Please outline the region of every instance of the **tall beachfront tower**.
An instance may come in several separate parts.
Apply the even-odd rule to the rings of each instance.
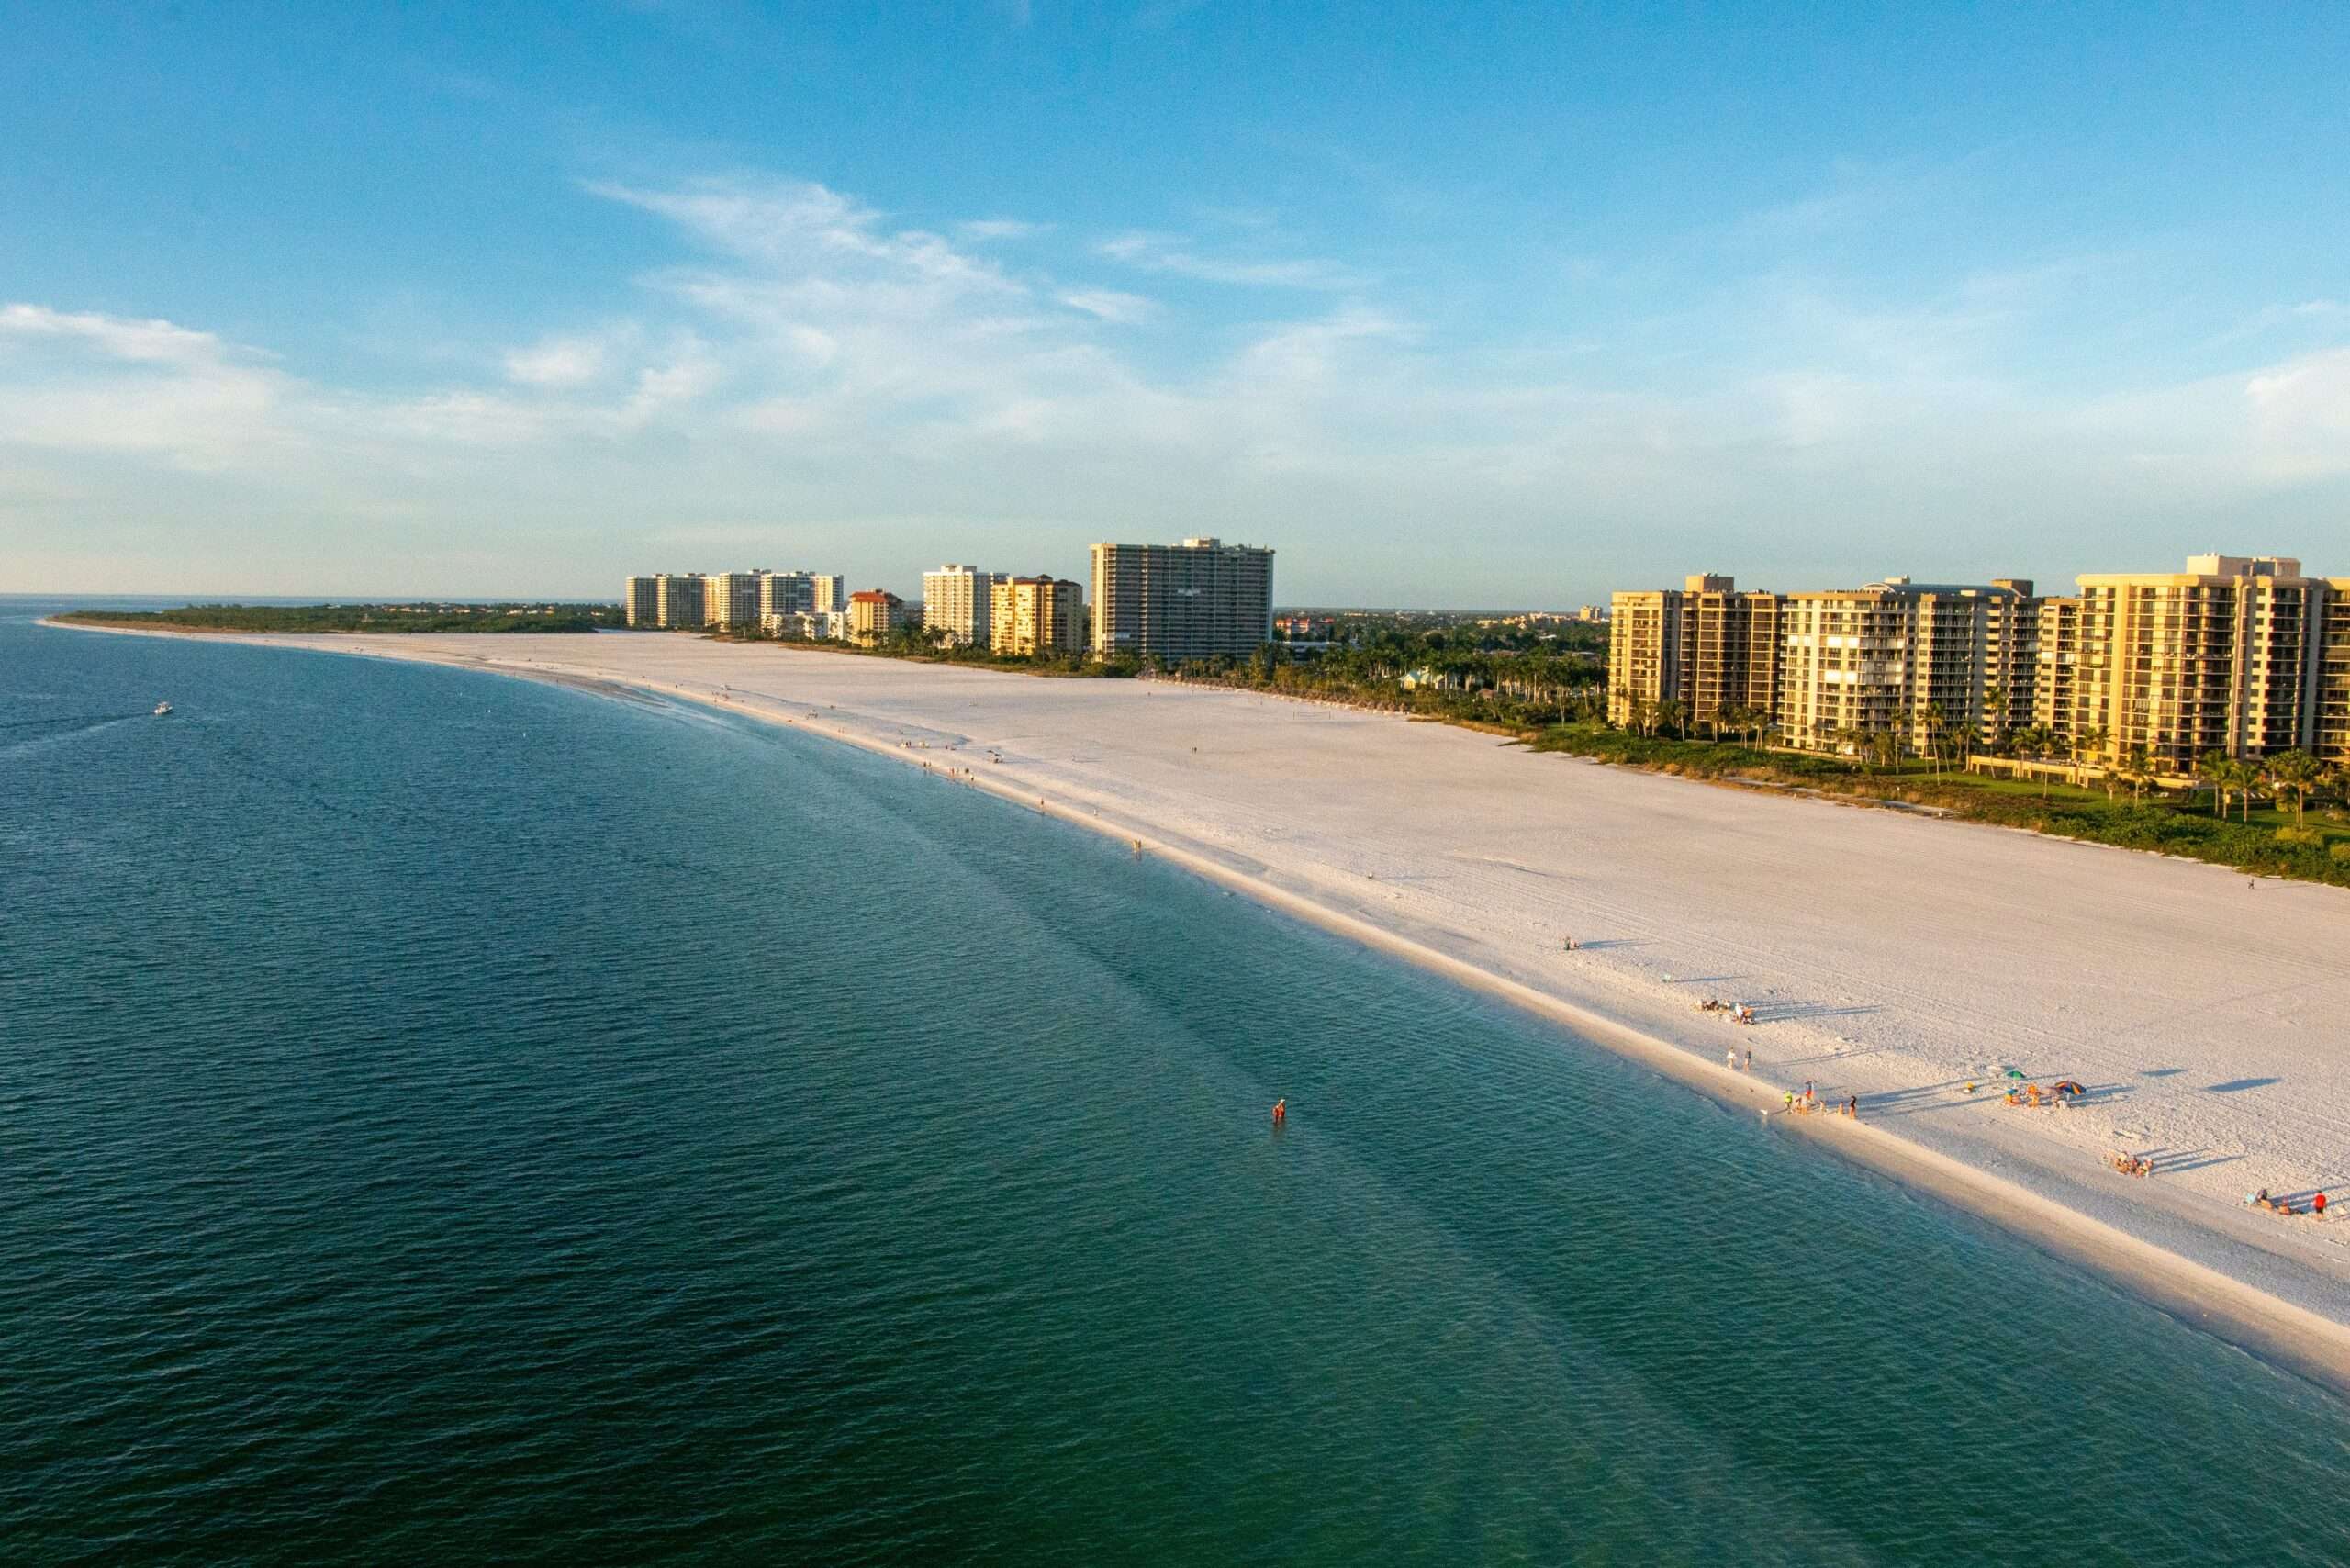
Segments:
[[[811,613],[822,614],[845,613],[848,607],[848,591],[845,577],[839,574],[810,574],[811,599]]]
[[[814,610],[814,584],[810,573],[794,572],[761,572],[758,576],[758,612],[763,623],[767,617],[811,613]]]
[[[1777,697],[1779,596],[1766,591],[1738,592],[1731,576],[1705,574],[1687,577],[1683,589],[1622,591],[1612,596],[1606,699],[1612,723],[1631,724],[1637,709],[1668,700],[1681,703],[1686,722],[1712,724],[1737,709],[1773,712]]]
[[[655,578],[656,622],[662,629],[699,628],[705,624],[705,578],[699,574],[658,574]]]
[[[1174,545],[1095,543],[1091,547],[1092,652],[1101,658],[1130,654],[1176,661],[1250,655],[1271,638],[1273,550],[1200,537]]]
[[[2077,625],[2066,699],[2044,705],[2051,726],[2068,739],[2103,739],[2095,760],[2114,763],[2143,745],[2159,774],[2191,777],[2201,756],[2255,756],[2322,745],[2332,593],[2329,582],[2303,576],[2297,558],[2207,554],[2188,558],[2184,572],[2173,574],[2093,574],[2080,577],[2069,613]]]
[[[744,571],[711,574],[705,580],[705,622],[710,625],[734,628],[755,624],[759,614],[759,573]]]
[[[2328,578],[2325,613],[2319,638],[2320,670],[2317,713],[2314,727],[2317,756],[2331,765],[2350,768],[2350,577]]]
[[[949,563],[923,575],[922,622],[925,632],[943,632],[957,644],[985,646],[990,645],[992,591],[998,583],[1006,580],[1003,574],[987,572],[969,566]]]
[[[991,590],[991,649],[998,653],[1026,656],[1049,652],[1080,652],[1086,644],[1085,604],[1081,584],[1042,575],[1035,577],[1010,577],[998,580]]]
[[[659,624],[659,600],[657,579],[651,576],[632,576],[625,578],[623,599],[627,624],[631,627],[652,627]]]

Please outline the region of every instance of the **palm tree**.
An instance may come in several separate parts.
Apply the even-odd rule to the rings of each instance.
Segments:
[[[2123,754],[2121,767],[2122,777],[2132,788],[2134,801],[2143,801],[2144,787],[2153,780],[2153,767],[2150,750],[2143,743],[2137,743],[2128,747]]]
[[[2253,760],[2235,761],[2232,766],[2239,801],[2240,820],[2248,825],[2250,806],[2255,790],[2261,782],[2263,775],[2260,766]]]
[[[2307,752],[2296,749],[2278,754],[2266,759],[2265,771],[2268,779],[2281,794],[2288,792],[2292,795],[2296,825],[2303,825],[2307,797],[2322,777],[2324,769],[2315,757]]]
[[[1923,711],[1920,721],[1925,735],[1928,752],[1936,772],[1940,773],[1943,760],[1943,741],[1951,728],[1946,713],[1939,703],[1930,702]]]
[[[2094,726],[2076,732],[2070,746],[2076,769],[2075,781],[2077,786],[2082,782],[2082,772],[2090,760],[2103,755],[2110,732],[2104,726]],[[2108,792],[2110,799],[2112,790],[2109,781]]]
[[[2205,752],[2198,760],[2197,768],[2198,776],[2213,789],[2215,815],[2224,818],[2234,785],[2235,770],[2232,760],[2222,752],[2213,750]]]
[[[2042,760],[2056,744],[2056,736],[2048,726],[2036,723],[2020,727],[2010,734],[2011,747],[2019,756],[2033,761]],[[2049,778],[2044,772],[2041,777],[2043,787],[2043,801],[2049,797]]]
[[[1684,705],[1676,699],[1663,699],[1654,704],[1653,714],[1657,727],[1662,730],[1671,730],[1679,734],[1684,725],[1685,714]]]

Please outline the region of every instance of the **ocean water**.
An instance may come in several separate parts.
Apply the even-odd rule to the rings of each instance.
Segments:
[[[2040,1252],[1515,1013],[1268,913],[1096,837],[866,754],[678,706],[350,657],[39,630],[25,600],[0,603],[0,1552],[7,1562],[817,1562],[2338,1563],[2350,1561],[2350,1412],[2342,1402]]]

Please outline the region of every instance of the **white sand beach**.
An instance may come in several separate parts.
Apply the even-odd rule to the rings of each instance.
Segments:
[[[2211,1315],[2350,1383],[2350,1216],[2283,1218],[2244,1206],[2246,1193],[2350,1192],[2350,892],[2004,830],[1702,784],[1531,753],[1480,733],[1299,701],[1139,681],[1040,678],[667,634],[419,636],[250,639],[663,691],[856,742],[1143,845],[1264,900],[1550,1013],[1594,1038],[1758,1111],[1814,1082],[1824,1105],[1858,1094],[1861,1117],[1787,1117],[1782,1124],[2115,1271],[2186,1314]],[[2002,1103],[2009,1067],[2042,1086],[2076,1079],[2090,1092],[2080,1104],[2032,1110]],[[2157,1175],[2133,1181],[2101,1163],[2115,1148],[2154,1157]],[[1698,1008],[1707,998],[1752,1005],[1751,1029]]]

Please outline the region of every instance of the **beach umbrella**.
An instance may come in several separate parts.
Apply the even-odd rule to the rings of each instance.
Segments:
[[[2021,1081],[2027,1076],[2020,1070],[2012,1068],[2006,1070],[2006,1078]]]

